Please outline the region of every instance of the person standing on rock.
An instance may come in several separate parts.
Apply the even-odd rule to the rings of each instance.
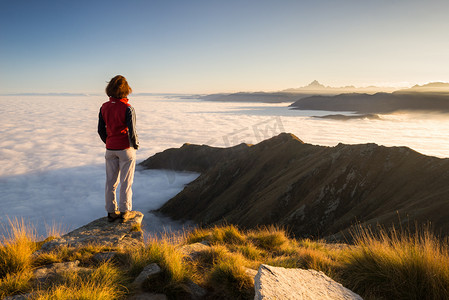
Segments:
[[[133,92],[125,77],[118,75],[111,79],[106,88],[106,93],[109,97],[109,101],[105,102],[100,109],[98,125],[98,133],[101,139],[106,145],[105,159],[106,163],[105,207],[108,214],[108,221],[113,221],[120,218],[121,222],[126,222],[132,207],[132,185],[134,177],[136,158],[136,151],[139,147],[138,137],[136,131],[136,117],[134,109],[128,102],[128,95]],[[120,192],[119,205],[117,205],[116,195],[116,191],[119,181],[121,185]]]

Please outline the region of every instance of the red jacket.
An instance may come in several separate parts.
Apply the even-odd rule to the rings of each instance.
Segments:
[[[135,126],[136,120],[134,108],[129,104],[127,98],[117,99],[110,97],[109,101],[104,103],[100,109],[98,127],[98,132],[101,138],[106,145],[106,148],[110,150],[123,150],[132,147],[138,150],[139,144]]]

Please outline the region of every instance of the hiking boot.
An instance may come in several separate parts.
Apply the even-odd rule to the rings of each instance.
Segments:
[[[108,222],[113,222],[121,216],[119,213],[115,213],[115,212],[113,213],[108,213],[108,217],[107,215]]]
[[[130,217],[130,212],[128,211],[124,211],[126,212],[120,212],[120,223],[125,223]]]

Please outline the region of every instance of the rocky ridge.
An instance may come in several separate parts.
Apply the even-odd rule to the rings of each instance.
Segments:
[[[56,248],[63,246],[73,247],[77,248],[90,245],[98,245],[117,248],[128,248],[143,245],[143,235],[140,229],[141,222],[143,218],[143,213],[136,211],[131,211],[129,215],[129,220],[125,223],[119,223],[119,219],[114,222],[108,222],[106,217],[95,220],[88,224],[83,226],[60,237],[47,242],[42,245],[41,251],[51,251]]]
[[[406,147],[386,147],[373,144],[348,145],[342,144],[332,147],[305,144],[292,134],[283,133],[253,146],[234,147],[231,153],[229,148],[216,148],[203,145],[185,145],[179,149],[169,149],[146,160],[142,165],[184,171],[196,171],[203,170],[201,175],[181,192],[161,207],[159,211],[175,219],[188,219],[203,224],[219,224],[224,221],[247,228],[273,224],[285,226],[298,237],[324,237],[346,239],[348,229],[356,223],[388,226],[392,225],[413,227],[415,223],[420,224],[430,221],[438,232],[444,235],[449,234],[449,203],[446,198],[449,193],[449,159],[442,159],[423,155]],[[206,166],[195,166],[196,161],[208,161],[209,153],[213,153],[211,163]],[[227,154],[222,160],[218,159],[220,151]],[[178,153],[182,159],[178,161]]]

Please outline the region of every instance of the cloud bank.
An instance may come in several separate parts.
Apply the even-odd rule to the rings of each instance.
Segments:
[[[101,96],[60,97],[30,96],[1,96],[0,159],[0,204],[2,208],[0,215],[0,223],[5,226],[8,217],[17,217],[35,223],[39,234],[45,235],[45,225],[59,224],[63,229],[69,230],[85,224],[94,219],[105,215],[104,204],[104,146],[96,132],[99,108],[106,98]],[[135,107],[137,115],[137,126],[141,147],[137,154],[138,162],[156,153],[172,147],[179,147],[185,142],[223,147],[237,144],[242,142],[255,143],[284,131],[291,132],[307,143],[332,146],[341,142],[351,144],[372,142],[388,146],[408,146],[422,153],[442,157],[449,157],[449,141],[446,136],[449,131],[449,121],[447,116],[410,114],[381,115],[381,120],[351,120],[345,122],[312,118],[313,115],[326,114],[326,112],[307,112],[290,110],[283,104],[236,103],[206,102],[189,99],[155,96],[130,96],[130,103]],[[187,183],[196,178],[197,174],[160,171],[141,171],[136,171],[133,200],[134,208],[146,213],[145,221],[149,230],[162,231],[162,224],[178,229],[180,225],[147,213],[151,209],[157,208],[181,190]]]

